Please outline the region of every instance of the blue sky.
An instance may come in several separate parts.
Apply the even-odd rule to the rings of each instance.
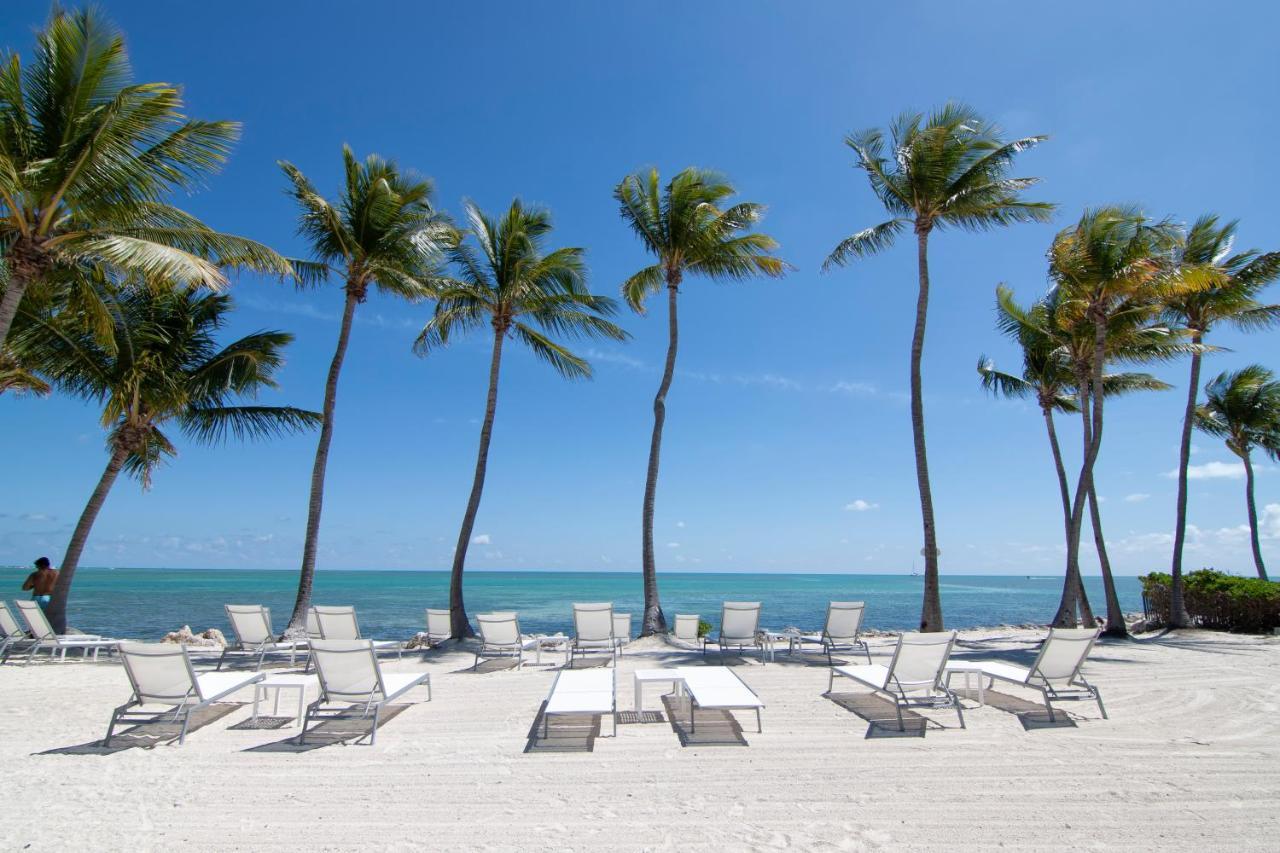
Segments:
[[[456,213],[464,197],[495,210],[515,197],[549,206],[557,224],[553,245],[586,246],[594,289],[610,294],[648,259],[619,218],[610,190],[627,172],[653,164],[666,176],[688,164],[717,168],[770,211],[764,225],[797,270],[784,280],[726,285],[690,280],[681,294],[682,351],[669,405],[656,523],[660,570],[909,572],[921,545],[905,390],[916,277],[910,245],[827,276],[818,267],[839,238],[884,218],[841,140],[845,134],[952,98],[966,100],[1015,134],[1050,133],[1051,141],[1022,157],[1018,172],[1045,178],[1034,197],[1061,204],[1057,221],[980,235],[942,234],[932,242],[933,295],[924,367],[930,457],[944,573],[1059,573],[1062,527],[1042,422],[1034,407],[985,398],[973,367],[981,352],[1016,368],[1014,352],[992,329],[994,286],[1005,281],[1026,301],[1045,290],[1044,248],[1086,205],[1139,201],[1154,215],[1188,220],[1207,210],[1241,220],[1242,245],[1280,249],[1274,214],[1277,68],[1272,41],[1280,16],[1271,4],[1113,3],[969,4],[719,3],[360,4],[331,2],[247,4],[232,14],[219,4],[115,1],[105,7],[127,33],[138,79],[183,83],[191,116],[241,120],[244,136],[227,168],[186,205],[214,226],[258,238],[286,253],[304,253],[276,159],[292,160],[329,195],[337,193],[341,143],[394,158],[436,180],[439,206]],[[658,304],[648,317],[624,316],[632,343],[582,345],[598,371],[594,382],[567,383],[513,347],[506,364],[472,568],[630,570],[639,567],[640,509],[653,397],[665,344],[665,313]],[[361,308],[339,394],[319,559],[320,568],[447,568],[469,487],[486,382],[487,342],[478,337],[421,360],[408,350],[429,309],[373,297]],[[123,479],[109,498],[86,552],[85,565],[296,568],[300,554],[314,436],[256,445],[182,449],[147,493]],[[0,508],[0,563],[24,564],[43,552],[59,561],[70,529],[105,463],[102,432],[90,407],[57,396],[47,400],[0,398],[0,424],[11,447]],[[1156,371],[1179,389],[1111,404],[1098,478],[1113,565],[1127,575],[1168,566],[1185,363]],[[279,390],[265,399],[318,408],[341,303],[338,287],[304,293],[248,276],[233,285],[239,309],[229,334],[274,327],[297,334]],[[1220,444],[1197,436],[1187,563],[1250,572],[1241,474]],[[1279,367],[1276,332],[1243,336],[1221,331],[1205,376],[1254,361]],[[10,0],[0,12],[0,43],[28,52],[48,3]],[[1280,472],[1267,462],[1257,480],[1267,554],[1280,556]],[[1075,424],[1060,424],[1066,447],[1078,450]]]

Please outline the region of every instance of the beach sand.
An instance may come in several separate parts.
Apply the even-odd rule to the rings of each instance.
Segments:
[[[302,751],[291,742],[298,728],[244,730],[249,705],[236,705],[190,733],[184,745],[98,747],[112,708],[128,697],[127,679],[119,664],[74,663],[0,667],[0,763],[5,781],[0,817],[0,850],[95,850],[709,850],[1091,849],[1274,850],[1280,822],[1280,639],[1187,631],[1099,645],[1085,672],[1102,693],[1112,719],[1102,720],[1093,702],[1062,703],[1067,719],[1051,726],[1030,692],[998,685],[983,709],[966,700],[968,729],[958,729],[954,710],[922,711],[899,736],[890,704],[868,701],[848,680],[828,699],[826,661],[739,662],[735,669],[766,703],[763,735],[744,712],[740,728],[707,711],[687,746],[671,725],[659,685],[648,685],[645,722],[620,721],[617,737],[591,737],[588,728],[553,722],[550,743],[530,738],[556,670],[545,666],[471,673],[471,655],[457,650],[386,662],[388,671],[431,670],[435,700],[419,689],[409,696],[415,702],[383,723],[374,747],[330,742]],[[1029,664],[1037,632],[964,632],[956,658],[996,657]],[[632,711],[632,670],[701,660],[650,639],[630,646],[619,667],[619,710]],[[886,663],[891,641],[872,641],[874,658]]]

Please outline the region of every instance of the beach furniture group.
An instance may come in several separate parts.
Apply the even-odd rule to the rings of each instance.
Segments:
[[[39,604],[33,600],[19,600],[14,602],[26,629],[20,627],[5,604],[0,601],[0,633],[4,634],[0,642],[0,661],[7,660],[13,652],[21,650],[27,653],[26,661],[30,662],[41,649],[49,650],[50,656],[65,661],[67,650],[79,650],[84,658],[88,658],[91,653],[94,660],[98,659],[99,651],[115,651],[120,640],[95,635],[77,634],[58,634],[53,629]]]

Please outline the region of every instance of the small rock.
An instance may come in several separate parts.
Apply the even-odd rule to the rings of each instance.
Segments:
[[[179,630],[168,633],[162,638],[161,642],[203,647],[223,647],[227,644],[225,637],[219,629],[209,628],[199,634],[194,634],[189,625],[184,625]]]

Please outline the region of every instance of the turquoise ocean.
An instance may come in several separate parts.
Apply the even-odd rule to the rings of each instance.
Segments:
[[[230,632],[222,606],[227,603],[267,604],[277,629],[282,629],[295,601],[297,574],[291,571],[172,569],[81,568],[76,574],[68,622],[79,630],[117,637],[155,639],[186,623],[197,631],[212,627]],[[910,575],[833,574],[659,573],[659,590],[665,613],[697,613],[715,625],[723,600],[762,601],[762,627],[819,629],[829,600],[865,600],[867,627],[888,630],[912,630],[918,623],[923,579]],[[467,574],[464,588],[469,615],[494,610],[516,610],[525,633],[570,631],[573,601],[612,601],[617,611],[633,613],[633,632],[637,630],[642,608],[641,578],[638,573],[535,571],[475,571]],[[424,608],[448,606],[448,572],[437,571],[317,571],[312,603],[355,606],[364,635],[400,639],[424,628]],[[1047,622],[1056,610],[1062,587],[1060,576],[942,576],[941,593],[946,624],[952,628]],[[1121,606],[1127,611],[1141,611],[1141,589],[1136,577],[1116,578]],[[19,589],[28,569],[0,569],[0,598],[26,597]],[[1105,612],[1101,578],[1089,577],[1084,581],[1095,612]]]

